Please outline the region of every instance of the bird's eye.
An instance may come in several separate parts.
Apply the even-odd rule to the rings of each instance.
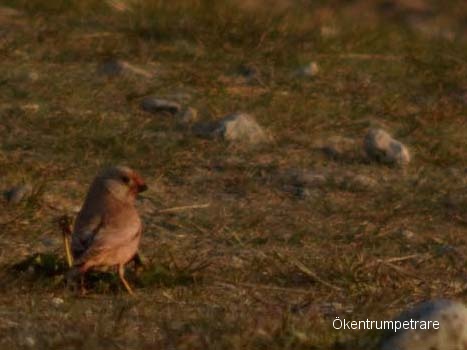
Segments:
[[[122,176],[121,179],[124,183],[128,184],[130,181],[129,177],[125,176]]]

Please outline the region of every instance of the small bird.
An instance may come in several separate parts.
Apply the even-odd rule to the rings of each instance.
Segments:
[[[147,186],[138,173],[126,166],[116,166],[104,170],[96,177],[90,187],[83,205],[76,219],[71,235],[71,252],[73,256],[73,265],[69,276],[81,275],[82,287],[84,275],[92,267],[117,266],[119,278],[129,293],[134,294],[124,275],[125,264],[136,257],[142,232],[142,223],[135,206],[135,201],[137,194],[146,190]]]

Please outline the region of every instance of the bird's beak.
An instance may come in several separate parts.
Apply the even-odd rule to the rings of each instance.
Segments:
[[[144,184],[138,184],[137,188],[137,192],[140,193],[145,191],[149,188],[148,187],[147,185],[143,183]]]

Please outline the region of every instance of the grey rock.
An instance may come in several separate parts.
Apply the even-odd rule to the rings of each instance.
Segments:
[[[144,98],[141,102],[141,108],[146,111],[152,113],[167,113],[175,115],[181,111],[181,105],[176,102],[150,96]]]
[[[237,142],[249,144],[256,144],[268,141],[268,136],[262,127],[258,124],[253,116],[245,113],[235,113],[225,116],[219,123],[217,128],[215,129],[214,134],[219,135],[224,139],[233,142]]]
[[[297,75],[299,76],[306,77],[314,77],[318,74],[320,69],[319,68],[318,64],[315,62],[311,62],[302,67],[297,71]]]
[[[183,40],[175,40],[173,43],[173,47],[179,52],[185,55],[197,57],[198,56],[202,56],[204,53],[204,47],[193,42],[187,41],[189,40],[185,40],[181,39]]]
[[[324,185],[328,180],[328,175],[324,173],[312,170],[306,170],[308,171],[297,172],[292,175],[292,180],[295,185],[300,185],[306,187],[312,187]]]
[[[22,105],[21,104],[20,109],[25,112],[35,113],[39,111],[40,109],[40,105],[36,103],[28,103],[26,104]]]
[[[33,83],[39,80],[40,76],[39,75],[36,71],[20,70],[19,71],[13,72],[9,75],[9,77],[12,81],[20,83]]]
[[[13,8],[5,6],[0,6],[0,18],[5,17],[19,17],[23,15],[23,13]]]
[[[199,137],[208,139],[212,139],[219,135],[214,132],[217,130],[218,126],[218,122],[210,122],[202,121],[193,125],[192,130],[193,134]]]
[[[138,77],[152,78],[153,74],[146,70],[131,64],[125,61],[121,60],[113,59],[105,61],[100,64],[97,69],[98,74],[107,76],[112,77],[123,75],[130,75]]]
[[[220,138],[228,141],[234,143],[248,145],[253,145],[269,141],[270,140],[269,136],[266,132],[256,121],[254,117],[246,113],[235,113],[226,116],[219,121],[212,123],[207,123],[205,122],[196,124],[193,128],[193,132],[200,137],[211,138]]]
[[[246,78],[250,78],[257,77],[259,74],[259,69],[255,66],[254,65],[242,64],[239,68],[239,74],[244,77]]]
[[[379,6],[381,6],[380,11],[396,11],[414,13],[418,13],[428,15],[433,13],[433,9],[430,5],[428,1],[424,0],[388,0]]]
[[[411,241],[415,239],[417,235],[412,231],[404,228],[402,228],[398,230],[398,234],[403,238],[409,241]]]
[[[334,136],[323,142],[321,144],[319,148],[323,151],[325,155],[332,159],[348,159],[356,157],[357,149],[357,144],[355,140],[347,137]]]
[[[334,180],[339,186],[341,188],[348,190],[353,190],[362,191],[374,189],[378,186],[378,181],[371,177],[366,175],[360,174],[356,174],[352,172],[345,172],[342,174],[338,173],[334,175]]]
[[[147,131],[142,133],[141,137],[143,140],[150,139],[156,142],[177,141],[184,139],[183,133],[175,131]]]
[[[19,185],[4,191],[4,197],[9,204],[16,204],[20,202],[26,197],[30,195],[32,191],[32,186],[28,184],[23,184],[25,185]]]
[[[57,240],[55,239],[49,238],[51,237],[45,237],[47,238],[43,238],[39,241],[46,247],[52,247],[57,244]]]
[[[32,82],[38,81],[40,77],[39,73],[38,73],[34,71],[31,71],[27,73],[26,76],[27,79]]]
[[[303,170],[299,171],[295,170],[290,173],[289,178],[292,184],[307,187],[315,187],[330,184],[336,185],[340,188],[347,189],[365,190],[374,188],[378,186],[378,181],[369,176],[348,171],[340,172],[336,170],[331,171],[329,170]]]
[[[111,9],[117,12],[126,12],[130,10],[130,8],[129,1],[123,0],[106,0],[106,2]]]
[[[320,31],[321,37],[325,39],[331,39],[336,37],[340,34],[340,30],[336,26],[328,25],[323,25],[325,26],[321,26]]]
[[[429,349],[444,350],[467,350],[467,307],[462,303],[449,300],[439,299],[420,304],[411,309],[402,313],[396,320],[401,322],[406,321],[439,321],[439,329],[419,329],[403,329],[396,332],[389,330],[381,342],[381,350],[425,350]]]
[[[312,198],[321,195],[317,191],[329,181],[326,172],[315,170],[291,169],[280,174],[280,181],[285,191],[290,193],[299,198]]]
[[[24,339],[24,345],[25,345],[29,348],[35,348],[36,346],[36,341],[34,337],[30,336],[26,336]]]
[[[53,297],[51,300],[51,302],[54,307],[58,307],[64,304],[64,300],[62,298],[58,297]]]
[[[285,191],[290,192],[299,197],[308,197],[316,193],[321,196],[319,191],[325,187],[336,187],[343,190],[356,192],[373,190],[380,185],[379,181],[368,175],[359,174],[349,171],[341,171],[338,169],[293,169],[280,175],[281,181],[284,187]]]
[[[433,18],[428,19],[423,16],[419,16],[415,15],[410,17],[407,21],[408,26],[414,31],[419,33],[424,36],[431,39],[440,39],[449,41],[453,41],[456,39],[457,35],[456,31],[453,26],[445,25],[439,23]]]
[[[372,159],[391,164],[395,164],[399,166],[407,166],[411,159],[410,154],[406,146],[399,141],[394,139],[389,133],[381,129],[375,129],[373,128],[369,130],[364,139],[364,148],[368,156]]]
[[[179,103],[184,104],[188,103],[193,97],[191,93],[182,91],[177,91],[179,92],[174,92],[167,95],[165,95],[165,98],[169,100],[173,100]]]
[[[182,124],[191,124],[197,121],[198,121],[198,112],[195,108],[189,107],[183,111],[179,113],[178,117],[178,121]]]
[[[257,66],[248,64],[244,64],[240,66],[238,70],[238,74],[243,78],[243,81],[239,80],[240,84],[242,83],[250,85],[253,84],[258,83],[263,84],[261,71],[260,70]]]

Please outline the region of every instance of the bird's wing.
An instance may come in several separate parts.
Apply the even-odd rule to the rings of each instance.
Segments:
[[[75,259],[79,259],[88,249],[92,245],[95,238],[103,226],[103,219],[101,215],[88,216],[80,214],[76,221],[74,229],[72,236],[72,249],[73,255]]]
[[[103,222],[98,228],[92,237],[92,240],[87,248],[76,262],[77,265],[81,264],[87,261],[96,259],[101,255],[103,256],[120,247],[128,245],[132,241],[140,236],[142,229],[140,222],[135,223],[128,222],[126,225],[114,225],[110,222]]]

